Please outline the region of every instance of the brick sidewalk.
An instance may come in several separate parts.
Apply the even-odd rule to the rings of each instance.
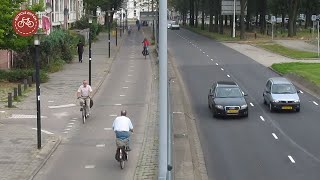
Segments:
[[[23,101],[15,104],[16,108],[2,108],[4,104],[0,104],[1,108],[0,117],[0,180],[17,179],[27,179],[32,178],[39,169],[52,153],[61,141],[61,137],[50,133],[42,133],[42,150],[37,150],[37,143],[36,130],[32,130],[36,125],[36,103],[34,87],[33,89]],[[63,70],[49,75],[49,82],[41,84],[41,114],[46,120],[54,122],[57,118],[51,115],[51,110],[48,106],[54,106],[68,104],[77,104],[75,93],[83,79],[88,79],[88,50],[86,47],[83,59],[85,63],[79,63],[76,56],[74,63],[66,64]],[[110,60],[108,57],[107,33],[102,33],[98,36],[98,40],[92,44],[92,89],[96,92],[109,72],[113,61],[121,45],[122,39],[118,38],[118,47],[112,46]],[[112,38],[111,44],[115,44],[115,38]]]

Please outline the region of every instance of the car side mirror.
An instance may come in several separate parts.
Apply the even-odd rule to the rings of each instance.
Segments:
[[[301,90],[297,90],[297,93],[302,93],[302,91]]]

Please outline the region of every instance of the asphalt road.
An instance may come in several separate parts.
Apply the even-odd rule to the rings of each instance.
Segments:
[[[195,114],[199,136],[204,154],[209,179],[222,180],[264,180],[281,180],[285,179],[296,180],[306,179],[311,180],[320,180],[320,142],[318,138],[320,134],[319,128],[320,124],[319,117],[320,111],[319,100],[305,92],[300,94],[301,102],[301,112],[270,113],[267,107],[263,103],[262,93],[267,79],[278,75],[255,61],[217,42],[186,30],[182,29],[178,31],[168,30],[168,48],[171,53],[181,75],[191,101],[191,105]],[[214,119],[207,106],[207,95],[212,82],[219,80],[235,80],[248,95],[249,111],[249,117],[244,119]]]
[[[69,134],[43,168],[39,172],[35,179],[40,180],[47,179],[45,180],[70,179],[85,180],[92,179],[96,180],[109,179],[133,179],[143,139],[146,120],[151,87],[151,70],[150,61],[146,60],[141,54],[142,48],[141,42],[143,38],[142,33],[133,32],[125,41],[112,67],[111,72],[106,79],[94,99],[94,106],[92,110],[92,114],[85,124],[80,124],[77,129]],[[129,154],[129,160],[126,164],[125,169],[121,170],[119,164],[115,159],[116,146],[114,133],[111,129],[115,114],[118,116],[123,109],[127,110],[127,115],[132,121],[134,128],[134,133],[131,137],[131,147],[132,151]],[[80,121],[79,118],[73,121]],[[70,126],[73,125],[71,120]]]

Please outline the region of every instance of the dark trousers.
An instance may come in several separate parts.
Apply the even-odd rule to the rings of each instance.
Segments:
[[[79,62],[82,62],[82,57],[83,53],[82,52],[78,52],[79,60]]]

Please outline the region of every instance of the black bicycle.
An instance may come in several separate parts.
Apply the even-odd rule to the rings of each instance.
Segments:
[[[116,160],[120,163],[120,167],[122,170],[125,166],[125,161],[128,161],[128,155],[129,149],[128,144],[129,140],[127,139],[117,139],[116,141],[117,147],[116,156]]]
[[[146,60],[146,56],[149,55],[148,48],[146,47],[144,47],[142,53]]]

